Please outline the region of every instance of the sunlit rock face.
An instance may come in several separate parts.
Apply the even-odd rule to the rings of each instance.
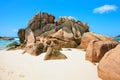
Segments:
[[[120,44],[118,44],[115,48],[108,51],[101,60],[98,66],[98,76],[104,80],[120,80]]]

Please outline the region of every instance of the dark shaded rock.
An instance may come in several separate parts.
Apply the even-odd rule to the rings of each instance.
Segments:
[[[49,15],[48,23],[54,23],[55,16],[51,15]]]
[[[98,76],[104,80],[120,80],[120,44],[118,45],[113,49],[112,49],[106,53],[105,54],[103,58],[101,60],[98,66]]]
[[[28,23],[28,27],[30,27],[32,23],[33,24],[36,20],[37,21],[41,19],[41,12],[39,12],[33,16],[29,21]]]
[[[19,29],[18,31],[18,35],[20,42],[20,43],[24,43],[25,41],[25,29]]]
[[[44,26],[43,27],[42,31],[44,32],[49,31],[53,29],[55,29],[56,25],[54,24],[47,24]]]
[[[93,41],[95,40],[91,41],[88,45],[87,49],[86,50],[86,60],[88,60],[92,62],[99,62],[105,54],[105,53],[111,49],[115,48],[119,43],[116,41],[109,41],[111,40],[103,41]]]
[[[42,28],[35,28],[34,24],[33,27],[34,25],[33,29],[31,29],[34,34],[35,37],[40,36],[42,34],[55,28],[56,25],[55,24],[51,24],[49,23],[45,25],[42,25]],[[29,27],[28,29],[30,29]],[[27,29],[26,28],[26,30],[27,30]]]
[[[17,42],[12,42],[14,43],[11,43],[6,46],[7,48],[7,50],[11,50],[15,49],[21,45]]]
[[[80,21],[75,22],[80,25],[82,28],[83,26],[84,32],[89,32],[89,27],[87,23],[83,23]]]
[[[87,23],[86,23],[83,25],[84,29],[85,32],[89,32],[89,27]]]
[[[54,23],[54,21],[55,17],[53,15],[43,12],[42,16],[43,14],[43,19],[45,19],[46,23]]]
[[[14,40],[14,38],[6,37],[4,37],[0,36],[0,40]]]
[[[29,20],[27,28],[30,28],[33,32],[37,30],[39,29],[40,32],[39,34],[34,33],[36,37],[37,36],[41,34],[40,33],[42,33],[43,29],[44,26],[49,23],[50,24],[54,23],[55,16],[54,18],[54,16],[47,13],[43,13],[39,12],[40,13],[35,14],[32,19]],[[42,14],[42,15],[41,16],[41,14]],[[46,27],[46,29],[47,29],[47,28]],[[37,31],[37,32],[38,32],[39,31]]]

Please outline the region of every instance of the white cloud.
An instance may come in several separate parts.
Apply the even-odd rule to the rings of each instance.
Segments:
[[[102,14],[107,12],[114,11],[117,9],[117,6],[113,5],[103,5],[105,6],[101,6],[97,8],[95,8],[93,12],[95,13],[99,13]]]

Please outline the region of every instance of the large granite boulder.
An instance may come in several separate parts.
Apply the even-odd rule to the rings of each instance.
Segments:
[[[118,45],[113,49],[112,49],[106,53],[105,54],[103,58],[101,60],[98,66],[98,76],[104,80],[120,80],[120,44]]]
[[[98,34],[96,34],[92,32],[87,32],[85,33],[84,33],[81,39],[81,42],[80,47],[86,50],[89,43],[89,42],[93,40],[100,41],[113,40],[115,40],[113,38],[106,36]]]
[[[116,47],[119,43],[120,42],[114,41],[109,41],[111,40],[103,41],[96,41],[95,40],[91,41],[88,45],[88,46],[86,50],[86,60],[88,60],[92,62],[99,62],[105,54],[105,53],[111,49]]]
[[[28,27],[25,31],[25,40],[27,45],[26,45],[27,47],[30,43],[31,44],[35,43],[36,39],[35,41],[35,37],[33,31],[29,28]]]

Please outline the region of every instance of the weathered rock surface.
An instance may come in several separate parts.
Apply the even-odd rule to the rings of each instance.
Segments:
[[[110,37],[98,34],[96,34],[91,32],[87,32],[83,34],[81,41],[80,47],[86,50],[89,43],[89,42],[93,40],[100,41],[113,40],[114,42],[114,39]]]
[[[55,17],[52,15],[47,13],[43,13],[39,12],[40,13],[35,14],[35,16],[34,16],[29,20],[27,28],[21,30],[21,28],[18,32],[18,35],[20,39],[20,42],[25,44],[26,45],[25,47],[25,51],[33,55],[37,55],[43,52],[46,52],[48,47],[49,46],[53,46],[54,49],[59,50],[63,47],[70,47],[74,48],[78,46],[80,44],[81,38],[84,33],[89,31],[89,28],[87,24],[85,23],[83,23],[79,21],[77,21],[72,18],[64,17],[60,17],[56,22],[54,21]],[[39,46],[41,44],[44,46]]]
[[[19,36],[20,43],[24,43],[25,41],[25,29],[19,29],[18,34],[18,38]]]
[[[89,43],[87,48],[86,51],[86,60],[88,60],[95,63],[95,62],[99,62],[105,54],[105,53],[111,49],[115,48],[119,43],[120,42],[107,40],[105,41],[98,41],[92,40],[94,41],[90,41],[90,43]]]
[[[32,43],[30,45],[25,47],[25,51],[31,54],[32,55],[36,56],[42,53],[43,51],[44,53],[43,49],[44,51],[44,47],[43,43],[34,43],[36,44]]]
[[[43,12],[43,19],[45,19],[46,23],[54,23],[54,21],[55,17],[53,15],[46,13]]]
[[[98,66],[98,76],[104,80],[120,80],[120,44],[118,45],[113,49],[107,52],[101,60]]]
[[[44,58],[44,60],[48,60],[61,59],[67,59],[67,57],[63,54],[59,52],[61,51],[57,50],[53,49],[55,48],[49,47],[48,48],[46,54]]]
[[[30,44],[35,43],[35,37],[33,31],[29,28],[27,28],[25,32],[25,39],[27,43],[26,46],[28,46]]]

